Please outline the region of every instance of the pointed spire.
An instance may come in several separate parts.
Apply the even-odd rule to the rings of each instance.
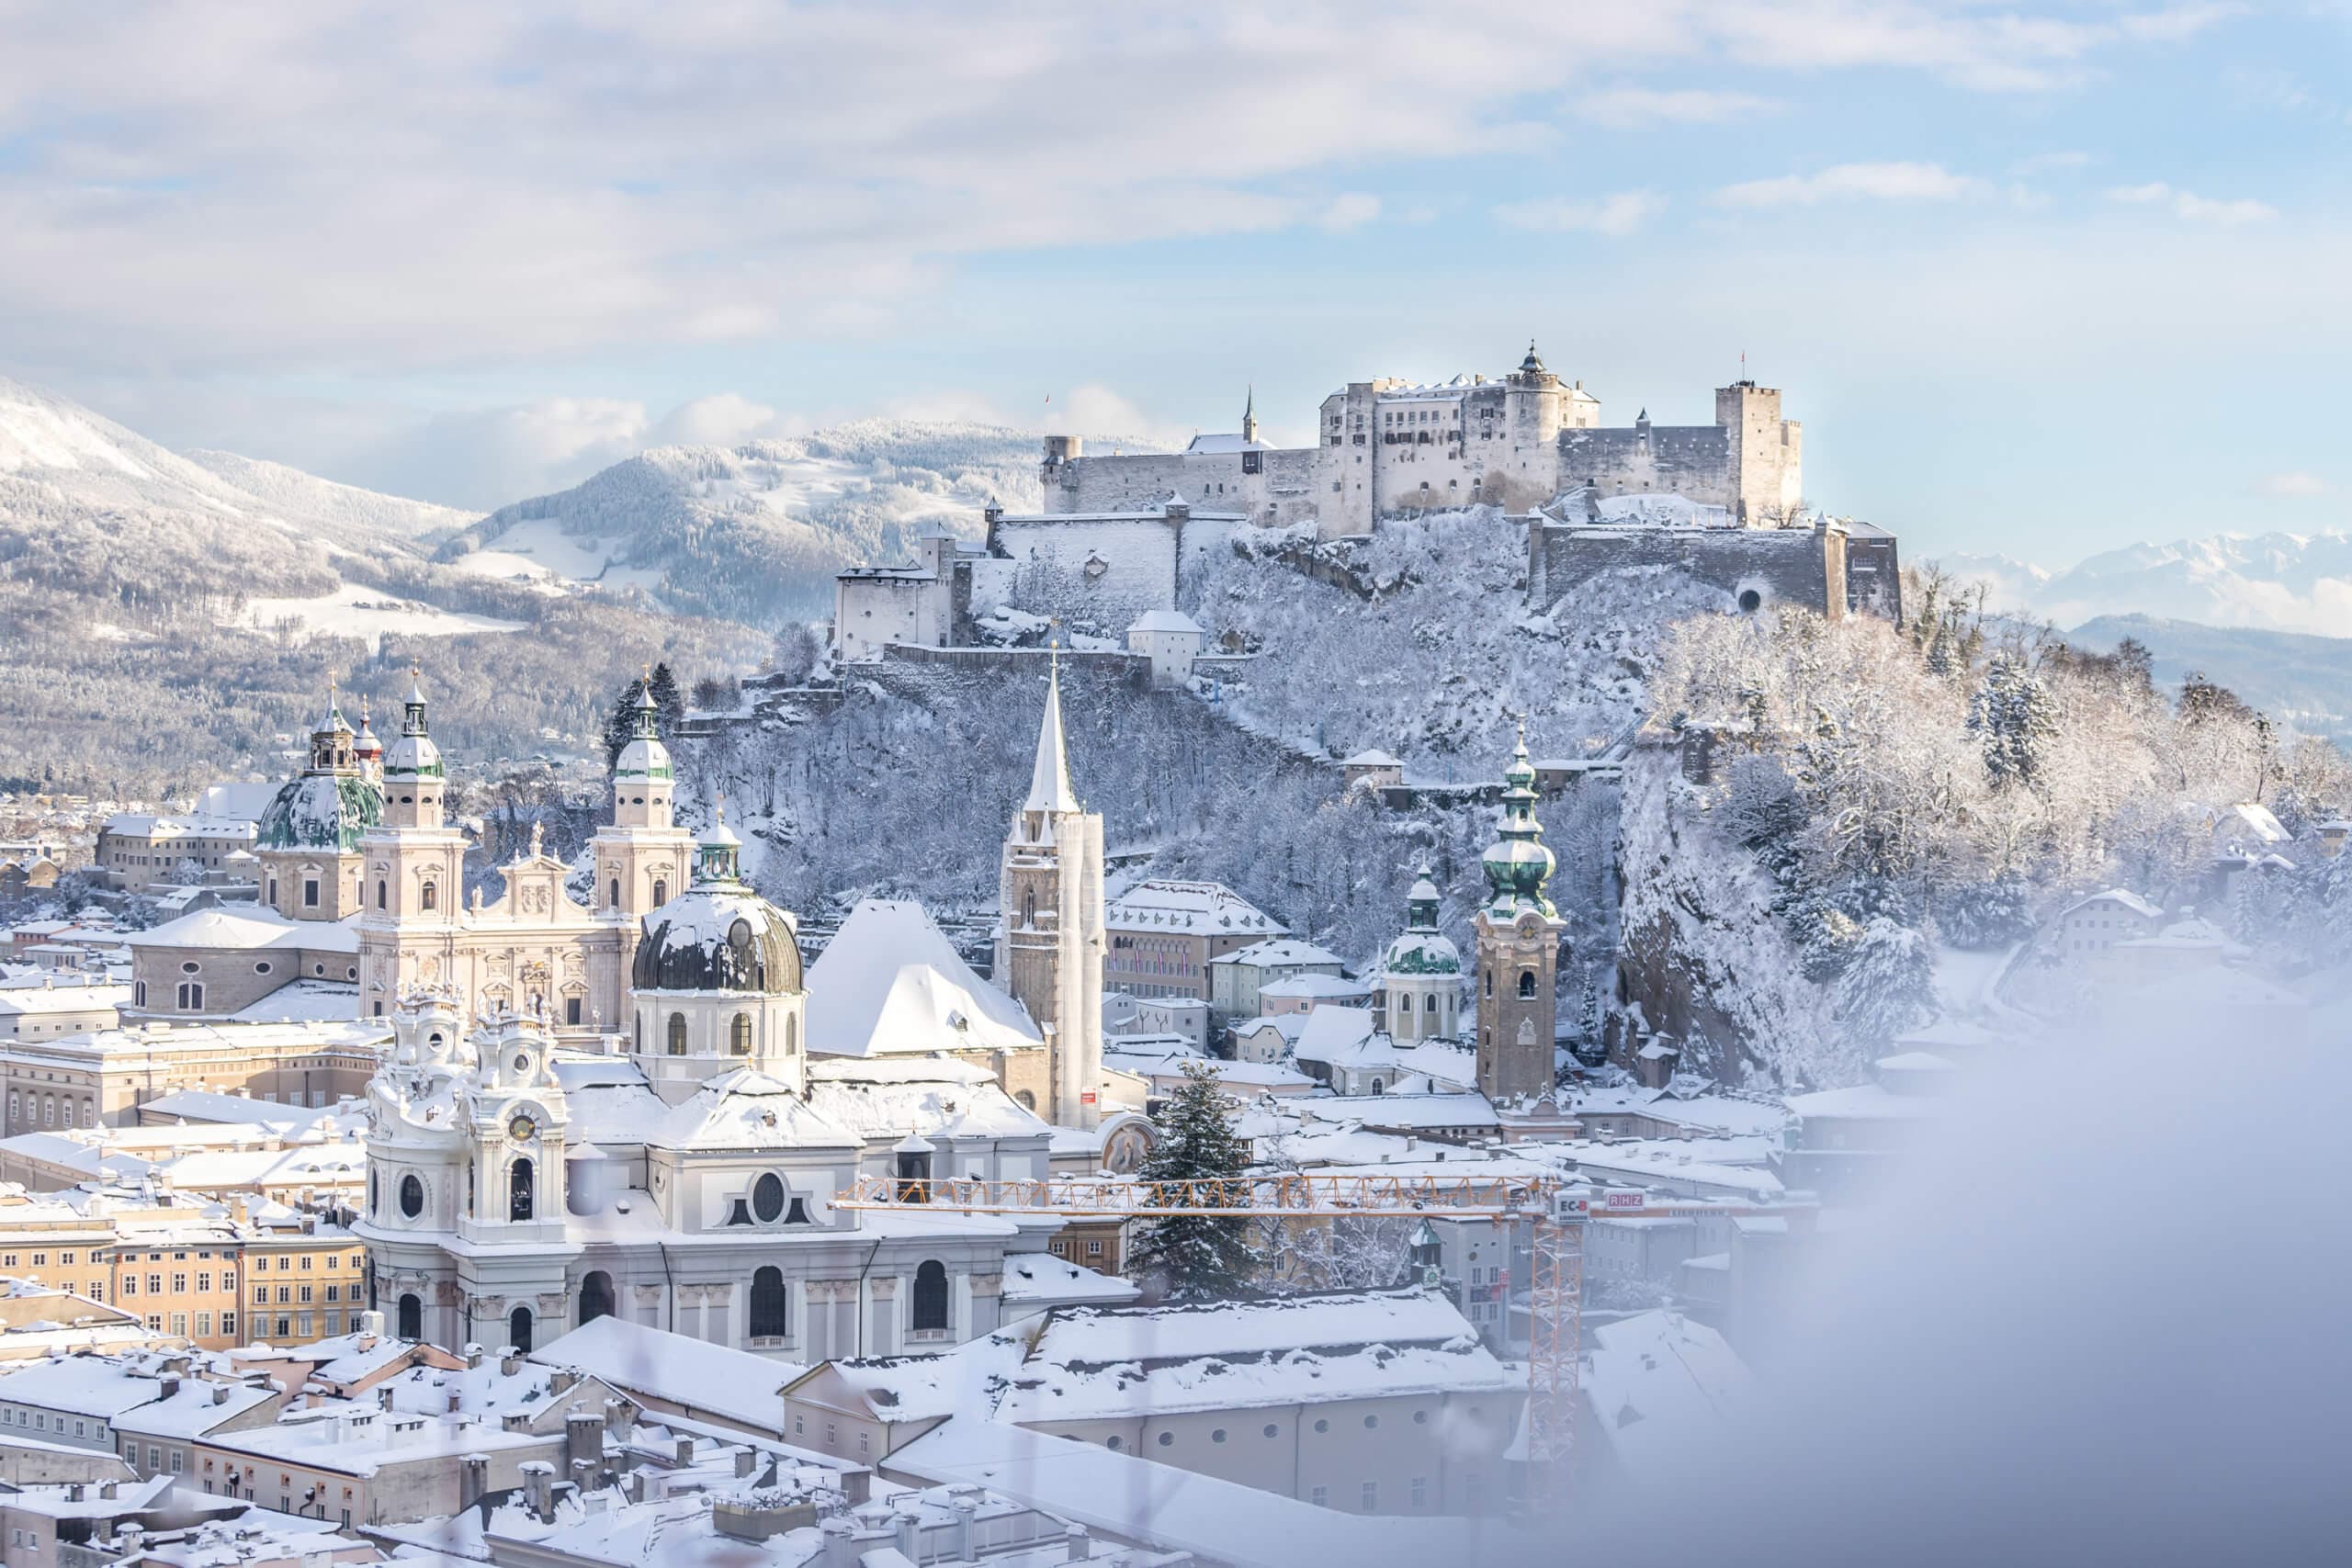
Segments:
[[[1032,784],[1023,809],[1036,812],[1068,812],[1081,809],[1069,773],[1058,689],[1058,644],[1052,649],[1048,691],[1034,766]]]
[[[651,667],[650,663],[644,666],[644,674],[639,685],[634,708],[632,736],[636,739],[658,739],[659,732],[657,705],[651,693]]]

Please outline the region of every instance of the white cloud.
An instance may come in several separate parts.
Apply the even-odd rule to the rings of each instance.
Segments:
[[[1498,206],[1492,211],[1496,220],[1507,228],[1544,232],[1588,231],[1616,238],[1630,235],[1667,207],[1667,197],[1654,191],[1641,190],[1611,194],[1595,199],[1540,198]]]
[[[2094,160],[2089,152],[2075,150],[2047,152],[2020,158],[2010,164],[2010,173],[2022,176],[2077,171],[2089,165]]]
[[[2152,182],[2141,185],[2111,188],[2107,194],[2109,199],[2125,204],[2164,206],[2182,220],[2232,226],[2277,218],[2277,209],[2255,199],[2217,200],[2176,188],[2164,182]]]
[[[1317,220],[1318,226],[1329,231],[1342,232],[1360,227],[1380,216],[1383,205],[1377,197],[1363,193],[1346,193],[1334,197]]]
[[[1790,175],[1738,183],[1719,188],[1713,197],[1718,204],[1734,208],[1758,209],[1817,205],[1825,202],[1860,199],[1922,201],[1946,201],[1984,196],[1991,188],[1980,179],[1950,172],[1939,164],[1908,162],[1848,163],[1805,175]]]
[[[2314,498],[2328,493],[2331,487],[2320,477],[2308,471],[2293,470],[2274,473],[2264,476],[2256,482],[2257,492],[2267,497],[2292,499]]]
[[[1570,99],[1568,111],[1577,118],[1611,129],[1637,129],[1657,125],[1714,124],[1776,112],[1780,106],[1773,100],[1749,93],[1702,89],[1659,89],[1623,86],[1584,93]]]
[[[806,434],[810,426],[804,417],[781,415],[776,410],[730,392],[694,399],[673,411],[646,434],[646,446],[687,445],[739,446],[751,441],[782,439]]]

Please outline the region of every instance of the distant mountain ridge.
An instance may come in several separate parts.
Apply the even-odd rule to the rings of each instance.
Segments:
[[[760,441],[735,446],[676,446],[650,449],[606,468],[569,490],[502,507],[440,546],[436,558],[481,576],[541,583],[589,581],[641,588],[663,606],[766,626],[831,612],[833,574],[847,566],[908,559],[911,537],[936,526],[975,536],[991,500],[1019,511],[1040,505],[1037,436],[1033,433],[989,425],[880,420],[857,421],[797,439]]]
[[[2232,690],[2255,707],[2304,733],[2324,736],[2352,750],[2352,639],[2245,627],[2214,627],[2184,621],[2134,615],[2099,616],[2073,628],[2067,640],[2098,651],[2109,651],[2126,636],[2138,641],[2153,654],[2153,675],[2160,687],[2176,690],[2185,676],[2196,671]]]
[[[1961,554],[1943,557],[1942,565],[1963,582],[1984,584],[1990,608],[2035,615],[2063,626],[2112,615],[2138,615],[2216,627],[2238,627],[2324,637],[2352,637],[2352,534],[2326,531],[2311,534],[2219,534],[2203,538],[2135,545],[2100,553],[2055,573],[2002,557]]]

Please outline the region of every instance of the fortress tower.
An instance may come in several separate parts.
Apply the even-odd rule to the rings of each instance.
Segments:
[[[1102,886],[1102,818],[1084,809],[1071,784],[1064,743],[1057,659],[1052,670],[1029,791],[1015,817],[1002,855],[1000,917],[993,964],[995,982],[1025,1006],[1047,1041],[1049,1103],[1037,1109],[1059,1126],[1094,1127],[1100,1116],[1102,984],[1105,919]]]

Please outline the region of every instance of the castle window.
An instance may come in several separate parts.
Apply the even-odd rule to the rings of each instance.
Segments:
[[[1252,475],[1261,473],[1262,453],[1252,450],[1242,453],[1242,473]]]
[[[509,1343],[511,1348],[520,1352],[528,1353],[532,1348],[533,1315],[528,1307],[517,1305],[509,1315]]]
[[[583,1326],[598,1318],[614,1315],[616,1296],[612,1277],[603,1270],[593,1270],[582,1279],[579,1297],[578,1324]]]
[[[424,1205],[424,1190],[420,1179],[413,1173],[402,1177],[399,1191],[400,1209],[403,1216],[413,1219],[420,1215]]]
[[[667,1028],[667,1050],[669,1055],[675,1056],[685,1055],[687,1047],[687,1023],[683,1012],[673,1012],[670,1017]]]
[[[915,1334],[945,1333],[949,1328],[949,1299],[948,1280],[944,1264],[937,1260],[926,1260],[919,1266],[914,1277],[911,1297],[910,1329]]]
[[[750,1295],[748,1333],[754,1339],[783,1339],[788,1332],[788,1295],[781,1270],[772,1266],[763,1266],[756,1270],[752,1278]]]
[[[396,1308],[396,1336],[404,1340],[414,1341],[422,1339],[422,1300],[416,1293],[403,1293],[399,1299]]]
[[[748,1013],[739,1012],[732,1019],[729,1028],[729,1052],[736,1055],[749,1055],[752,1050],[752,1026]]]
[[[1518,987],[1518,995],[1521,999],[1533,998],[1536,994],[1536,976],[1532,970],[1523,970],[1519,977]]]
[[[613,909],[618,909],[621,904],[620,886],[619,880],[616,877],[609,882],[608,899],[607,908]]]
[[[388,892],[386,881],[379,878],[376,891],[376,906],[379,910],[388,908]]]
[[[534,1169],[532,1161],[527,1158],[516,1158],[510,1167],[510,1221],[531,1221],[534,1212]]]

